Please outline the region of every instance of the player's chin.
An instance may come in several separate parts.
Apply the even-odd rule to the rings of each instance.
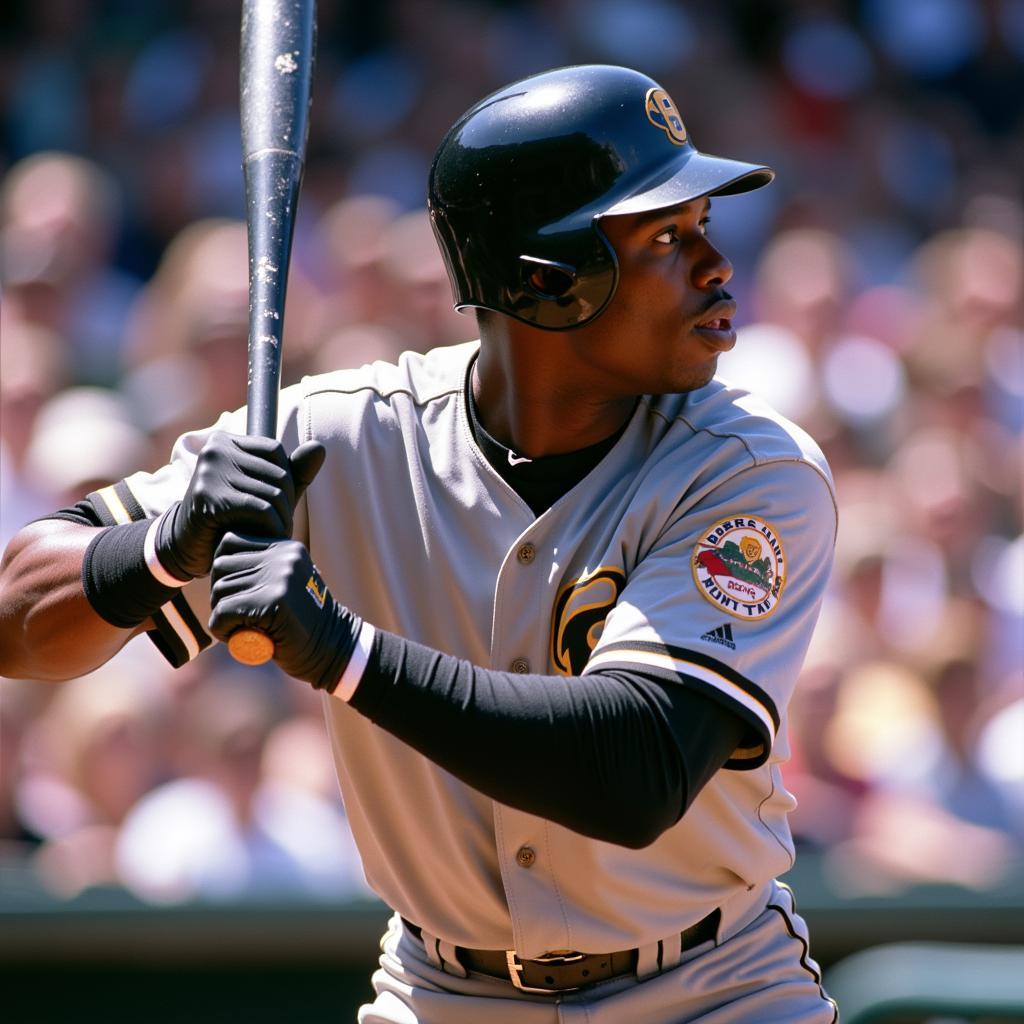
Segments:
[[[712,381],[717,371],[717,358],[715,358],[709,368],[695,375],[691,383],[682,391],[693,391],[704,387]]]
[[[704,359],[694,362],[683,368],[676,375],[675,386],[672,390],[678,393],[684,393],[696,390],[704,387],[711,382],[717,372],[718,358],[717,351]]]
[[[735,345],[735,331],[730,329],[710,331],[692,327],[685,335],[677,352],[679,359],[676,365],[674,386],[672,390],[676,392],[687,392],[699,389],[709,384],[717,372],[719,355],[723,352],[728,351]]]

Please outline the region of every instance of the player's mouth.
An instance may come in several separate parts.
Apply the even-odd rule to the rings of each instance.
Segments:
[[[736,332],[732,324],[736,311],[736,303],[731,300],[720,300],[713,305],[699,317],[693,329],[703,340],[718,351],[728,351],[736,344]]]

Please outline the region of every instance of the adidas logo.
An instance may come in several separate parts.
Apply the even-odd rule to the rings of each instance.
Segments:
[[[737,649],[734,641],[732,628],[731,624],[727,623],[703,634],[700,639],[723,645],[733,650]]]

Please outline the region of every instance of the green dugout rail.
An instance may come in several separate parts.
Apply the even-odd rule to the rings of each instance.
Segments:
[[[939,1017],[958,1021],[1024,1021],[1024,946],[1008,946],[943,943],[904,943],[879,946],[848,956],[826,973],[825,988],[841,1008],[843,1024],[884,1024],[889,1021],[930,1020]]]

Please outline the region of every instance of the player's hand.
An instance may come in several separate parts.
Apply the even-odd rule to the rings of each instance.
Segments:
[[[213,564],[211,596],[213,610],[208,624],[212,634],[224,642],[239,628],[255,628],[268,635],[274,644],[274,659],[287,674],[311,683],[315,687],[333,691],[355,646],[361,622],[354,614],[334,601],[303,543],[289,540],[271,540],[228,533],[219,544]]]
[[[274,538],[291,537],[295,505],[324,462],[325,450],[321,443],[312,440],[298,446],[289,459],[279,441],[268,438],[233,435],[219,431],[212,434],[200,452],[187,490],[182,500],[169,511],[160,524],[155,541],[158,560],[175,577],[185,580],[206,575],[210,570],[216,546],[227,531]]]

